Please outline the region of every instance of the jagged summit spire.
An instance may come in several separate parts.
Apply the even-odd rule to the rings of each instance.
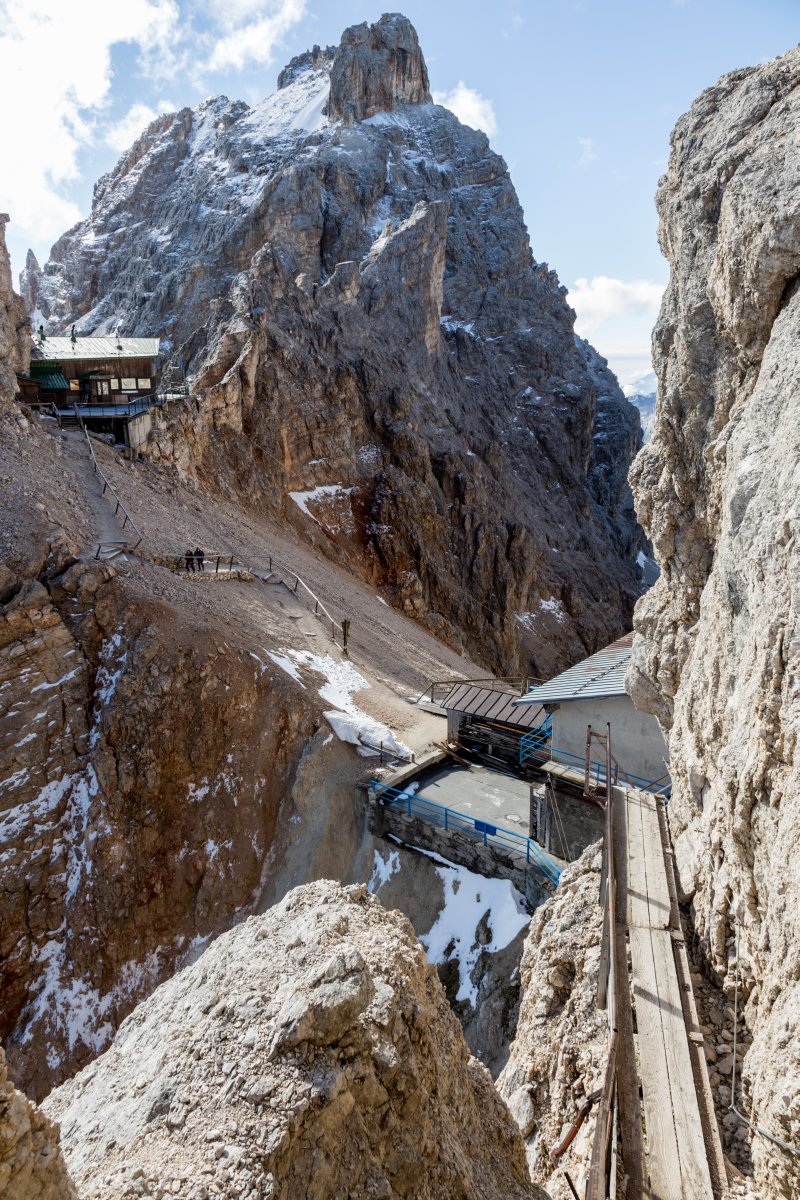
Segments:
[[[378,112],[392,110],[397,104],[419,104],[431,101],[427,69],[415,28],[403,14],[384,14],[374,25],[364,23],[350,27],[344,31],[331,68],[331,85],[328,116],[350,123],[366,119]]]

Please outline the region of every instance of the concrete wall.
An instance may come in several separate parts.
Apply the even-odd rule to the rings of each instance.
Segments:
[[[543,785],[534,785],[531,789],[531,817],[530,822],[531,836],[544,847],[547,852],[567,862],[575,861],[589,845],[602,838],[605,824],[605,812],[591,801],[557,788],[553,792]]]
[[[145,443],[152,428],[151,412],[147,410],[130,419],[126,422],[126,433],[128,445],[131,450],[135,451]]]
[[[612,752],[622,768],[629,774],[653,781],[667,772],[668,752],[655,716],[636,710],[628,696],[616,697],[562,701],[553,713],[553,728],[552,743],[555,748],[577,755],[583,760],[585,753],[587,725],[591,725],[599,733],[606,733],[606,722],[610,722]]]
[[[490,843],[484,846],[480,836],[463,829],[447,830],[415,814],[409,816],[406,811],[397,807],[384,806],[376,796],[367,793],[367,822],[369,831],[380,838],[390,834],[406,845],[433,852],[476,873],[490,878],[499,877],[509,879],[526,898],[531,910],[543,903],[550,893],[543,883],[541,875],[532,868],[525,869],[499,847]]]

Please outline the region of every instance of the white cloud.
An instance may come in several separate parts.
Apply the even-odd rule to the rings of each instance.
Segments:
[[[657,377],[649,365],[644,369],[633,369],[627,374],[625,379],[619,378],[624,394],[629,397],[638,394],[642,395],[655,394],[657,387]]]
[[[580,277],[569,291],[569,301],[576,312],[576,331],[583,337],[589,336],[604,323],[613,319],[631,317],[648,317],[652,325],[657,315],[664,289],[664,284],[642,279],[627,281],[600,275],[590,279]]]
[[[664,290],[664,284],[645,279],[623,280],[601,275],[577,280],[569,291],[568,300],[576,312],[576,332],[590,341],[608,361],[623,387],[637,386],[644,374],[652,370],[650,340]]]
[[[81,215],[63,190],[79,176],[78,153],[95,139],[94,120],[109,101],[112,81],[111,48],[118,43],[132,43],[144,48],[155,36],[173,28],[179,14],[175,0],[126,0],[125,5],[109,5],[101,0],[70,0],[70,4],[49,0],[3,0],[3,34],[0,38],[0,109],[5,115],[0,132],[0,155],[8,167],[0,183],[0,209],[9,210],[17,228],[38,242],[55,237]],[[19,112],[22,97],[25,111],[15,119],[10,115]]]
[[[580,168],[585,167],[599,158],[592,138],[581,138],[577,140],[581,148],[581,152],[576,165]]]
[[[271,64],[278,42],[306,13],[306,0],[227,0],[224,5],[214,5],[214,15],[221,35],[213,39],[213,45],[206,69],[211,72],[232,68],[242,69],[249,62],[264,65]]]
[[[137,103],[119,120],[107,128],[104,139],[107,145],[113,149],[122,152],[128,149],[144,130],[158,115],[157,111],[144,104]]]
[[[481,130],[491,137],[497,133],[497,123],[492,101],[482,96],[476,89],[468,87],[462,79],[450,92],[436,91],[432,93],[434,102],[451,110],[463,124]]]
[[[113,97],[112,51],[124,43],[138,49],[137,72],[146,79],[173,78],[187,72],[195,83],[217,70],[271,62],[277,43],[306,12],[306,0],[159,0],[128,0],[123,4],[97,0],[0,0],[0,109],[5,115],[0,131],[0,156],[7,167],[0,179],[0,210],[11,213],[14,233],[39,246],[52,240],[82,216],[70,193],[70,186],[80,178],[81,155],[102,142],[116,150],[125,149],[158,112],[175,107],[163,101],[154,109],[150,95],[133,104],[128,113],[111,124],[102,123]]]

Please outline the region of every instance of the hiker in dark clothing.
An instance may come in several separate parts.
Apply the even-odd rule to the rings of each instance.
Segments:
[[[198,547],[194,550],[194,556],[196,560],[197,567],[195,568],[199,571],[204,571],[205,552]]]
[[[194,572],[195,568],[195,557],[191,550],[187,548],[185,555],[185,568],[186,572]]]

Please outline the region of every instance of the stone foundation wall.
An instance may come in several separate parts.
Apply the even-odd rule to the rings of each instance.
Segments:
[[[461,829],[445,829],[428,821],[416,814],[409,814],[401,809],[382,804],[379,798],[367,796],[367,822],[370,832],[379,837],[391,835],[407,845],[437,854],[482,876],[507,878],[524,895],[532,910],[542,904],[550,894],[538,872],[532,867],[527,869],[499,847],[490,843],[484,845],[480,835]]]

